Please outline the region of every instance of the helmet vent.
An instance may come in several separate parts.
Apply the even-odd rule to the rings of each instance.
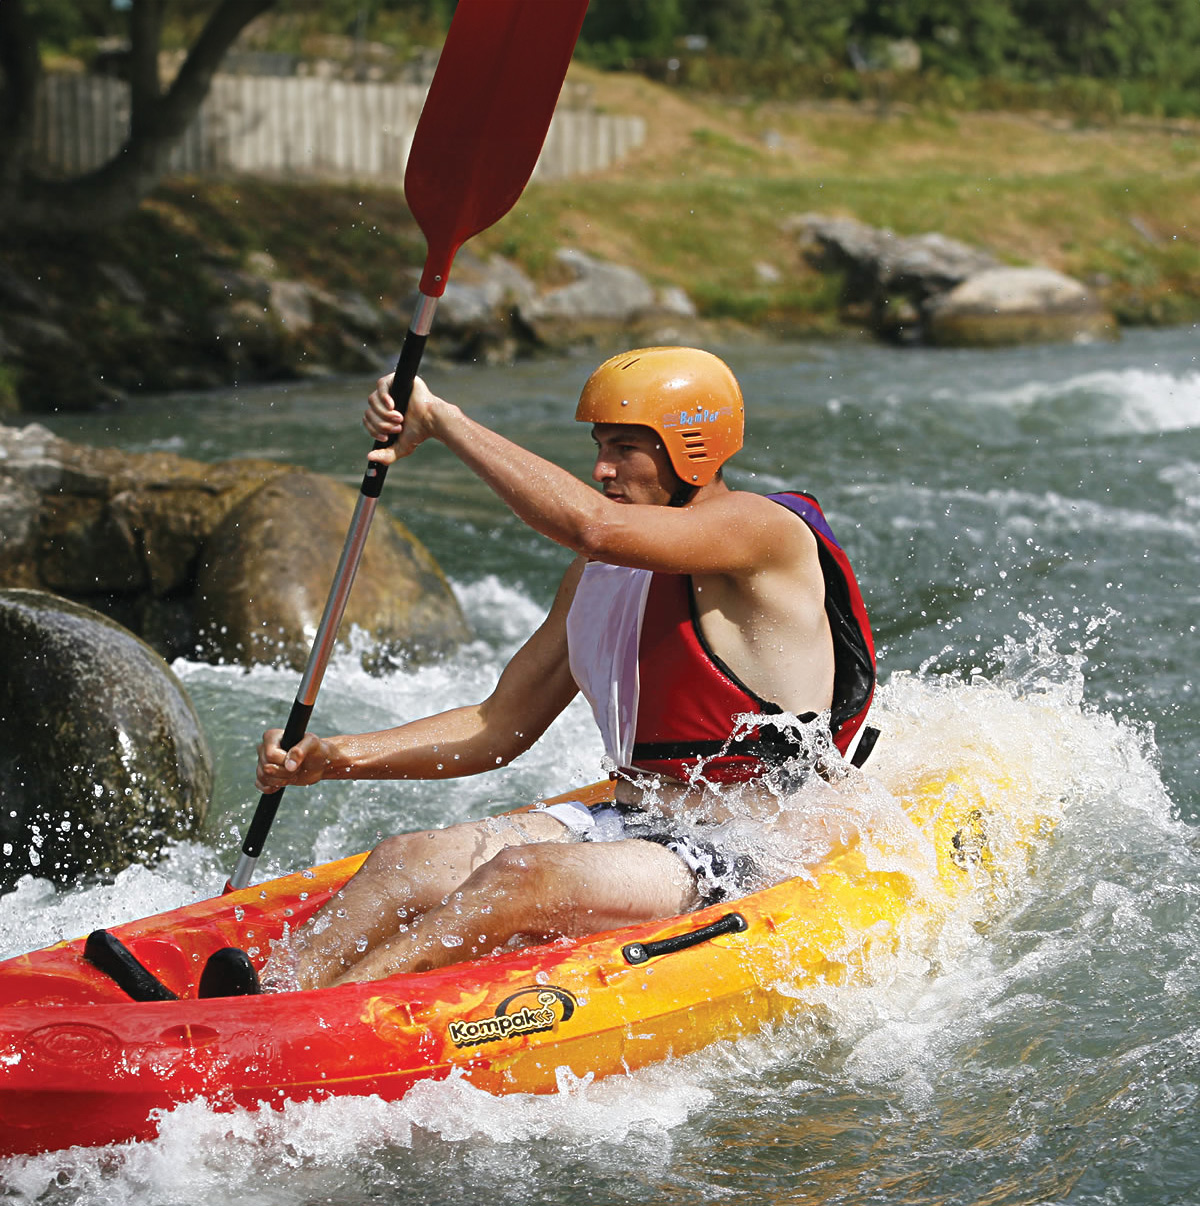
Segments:
[[[681,439],[685,455],[691,460],[704,460],[709,458],[704,433],[701,428],[681,428],[678,433]]]

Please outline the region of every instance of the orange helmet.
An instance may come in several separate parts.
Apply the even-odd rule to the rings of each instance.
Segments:
[[[740,388],[730,368],[715,355],[698,349],[682,347],[655,347],[632,350],[607,360],[595,370],[583,388],[575,418],[582,422],[643,425],[654,430],[662,439],[674,471],[687,484],[700,488],[712,481],[721,465],[743,446],[744,406]]]

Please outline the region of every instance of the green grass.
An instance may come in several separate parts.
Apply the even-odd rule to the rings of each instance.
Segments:
[[[839,105],[732,104],[690,97],[646,82],[592,75],[597,103],[615,112],[643,111],[652,136],[645,150],[602,175],[530,186],[509,215],[471,242],[472,251],[508,256],[544,286],[560,280],[555,251],[568,246],[636,268],[657,285],[681,285],[704,315],[779,331],[828,332],[836,329],[840,281],[815,270],[784,223],[804,211],[843,215],[905,235],[936,231],[986,249],[1007,264],[1045,264],[1079,277],[1104,296],[1124,323],[1200,320],[1200,126],[1141,120],[1088,128],[1050,117]],[[175,180],[160,187],[133,221],[89,238],[7,249],[15,268],[85,302],[70,313],[81,337],[97,316],[88,299],[106,298],[104,322],[115,338],[132,343],[145,338],[144,317],[124,312],[96,268],[103,263],[133,265],[153,305],[173,312],[187,328],[214,304],[213,270],[237,269],[256,251],[270,254],[280,274],[331,290],[356,289],[373,302],[399,307],[424,256],[424,243],[399,190],[247,180]],[[0,409],[12,391],[11,379],[0,378]]]

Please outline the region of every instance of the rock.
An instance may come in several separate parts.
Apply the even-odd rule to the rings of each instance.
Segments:
[[[29,872],[67,884],[81,875],[111,874],[132,863],[155,858],[168,840],[194,834],[206,815],[212,787],[212,758],[192,703],[163,659],[131,633],[96,612],[39,590],[0,590],[0,714],[0,844],[3,854],[0,888],[10,888],[18,877]]]
[[[19,429],[0,426],[0,586],[47,589],[102,612],[150,642],[165,656],[196,655],[196,576],[212,538],[228,514],[267,483],[294,471],[275,462],[241,459],[209,465],[164,453],[132,454],[71,444],[35,424]],[[356,586],[351,614],[388,647],[443,648],[466,635],[466,626],[444,580],[426,550],[406,534],[404,554],[392,551],[381,559],[369,552]],[[318,525],[325,541],[320,581],[310,588],[320,599],[318,618],[349,523],[345,487],[336,492],[337,519]],[[374,526],[383,534],[391,525],[380,514]],[[301,543],[306,549],[313,536],[308,532]],[[411,593],[429,590],[428,600]]]
[[[384,314],[369,302],[360,292],[353,290],[343,290],[331,295],[322,291],[317,294],[321,304],[331,309],[336,319],[358,333],[370,336],[377,336],[382,330],[385,324]]]
[[[285,468],[272,462],[245,460],[209,465],[164,453],[128,454],[115,449],[91,448],[62,441],[37,424],[18,429],[0,427],[0,501],[0,585],[35,585],[98,607],[102,597],[143,594],[162,598],[187,589],[203,542],[229,507]]]
[[[492,290],[483,284],[461,283],[452,279],[448,281],[438,305],[438,321],[443,326],[458,330],[491,324],[499,318],[496,312],[497,300]]]
[[[438,305],[436,325],[438,351],[453,360],[492,363],[510,362],[529,349],[533,340],[517,316],[519,307],[532,301],[537,295],[532,281],[515,265],[497,254],[484,260],[467,248],[456,256],[455,270]],[[408,299],[407,307],[410,314],[417,303],[416,280],[418,274],[413,272],[413,293]]]
[[[580,341],[610,341],[621,333],[640,332],[658,327],[663,320],[694,319],[697,311],[687,294],[677,286],[658,291],[631,267],[600,261],[574,249],[560,249],[556,254],[557,262],[574,278],[571,282],[523,302],[518,306],[518,317],[542,345],[558,346]]]
[[[1096,337],[1115,334],[1115,323],[1083,285],[1047,268],[1004,268],[987,252],[934,232],[906,237],[850,219],[807,213],[788,220],[784,227],[797,235],[810,261],[824,270],[842,272],[844,280],[842,303],[844,317],[864,322],[875,332],[895,341],[966,345],[982,345]]]
[[[626,266],[598,261],[575,249],[560,249],[556,254],[557,261],[573,273],[575,280],[568,285],[549,291],[522,308],[522,317],[533,326],[547,322],[607,320],[614,322],[628,322],[640,313],[654,307],[657,299],[654,290],[638,272]]]
[[[202,267],[209,286],[226,301],[210,318],[222,350],[237,373],[252,379],[284,379],[299,376],[320,376],[335,372],[376,372],[386,358],[375,343],[386,335],[394,320],[356,291],[329,292],[302,281],[281,277],[273,257],[258,251],[247,256],[245,271],[219,263]]]
[[[273,318],[291,335],[303,334],[313,323],[312,291],[302,282],[291,280],[270,280],[269,285],[269,308]]]
[[[207,545],[197,579],[197,624],[205,654],[243,663],[284,663],[300,670],[305,665],[326,601],[358,497],[357,491],[318,475],[298,471],[277,477],[230,511]],[[382,658],[424,659],[450,650],[469,637],[469,628],[444,576],[424,547],[397,521],[380,508],[376,514],[342,624],[343,638],[354,624],[373,634]]]
[[[995,268],[976,274],[927,306],[926,321],[930,342],[946,346],[992,346],[1055,341],[1072,341],[1112,338],[1117,334],[1116,323],[1094,295],[1082,283],[1048,268]]]
[[[684,289],[677,286],[668,286],[659,291],[657,297],[657,311],[667,317],[694,318],[698,316],[697,308]]]
[[[123,265],[114,263],[101,263],[97,265],[97,270],[125,301],[138,307],[146,303],[147,297],[145,289],[130,270]]]
[[[867,301],[878,304],[898,292],[918,305],[930,297],[953,287],[974,274],[999,264],[991,254],[934,232],[904,238],[885,228],[873,228],[854,219],[805,214],[789,219],[784,227],[797,235],[810,261],[823,270],[845,272],[848,301]]]

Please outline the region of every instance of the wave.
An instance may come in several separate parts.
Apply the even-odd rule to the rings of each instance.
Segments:
[[[558,1097],[490,1097],[459,1079],[422,1085],[402,1101],[347,1100],[228,1115],[197,1101],[170,1114],[155,1141],[9,1161],[3,1172],[7,1201],[85,1204],[243,1201],[249,1184],[256,1200],[289,1205],[321,1199],[367,1203],[417,1184],[428,1202],[559,1201],[563,1184],[586,1184],[597,1201],[712,1196],[736,1155],[711,1142],[713,1119],[724,1119],[780,1185],[795,1175],[771,1136],[823,1124],[840,1134],[861,1124],[863,1105],[905,1123],[905,1152],[921,1146],[961,1101],[987,1094],[1022,1109],[1021,1125],[988,1140],[972,1159],[995,1162],[997,1177],[1021,1167],[1032,1139],[1058,1133],[1058,1101],[1069,1095],[1076,1115],[1119,1108],[1140,1117],[1141,1100],[1158,1100],[1195,1027],[1200,864],[1195,832],[1177,820],[1161,779],[1152,729],[1104,714],[1086,703],[1086,647],[1062,653],[1060,636],[1043,625],[997,649],[990,674],[943,675],[926,668],[892,677],[881,689],[874,719],[885,732],[867,773],[881,792],[898,794],[911,775],[976,759],[1011,765],[1034,794],[1059,800],[1062,819],[1038,856],[1034,875],[1010,886],[1002,917],[983,929],[967,917],[935,937],[916,934],[865,987],[825,993],[820,1009],[759,1035],[599,1084],[563,1073]],[[130,867],[109,884],[62,889],[29,877],[0,901],[0,947],[11,952],[177,905],[217,890],[220,859],[210,846],[181,842],[154,868]],[[339,655],[332,685],[345,703],[394,714],[448,704],[478,668],[494,672],[504,650],[482,642],[442,665],[371,680],[351,655]],[[455,803],[467,810],[527,784],[556,785],[580,774],[589,716],[549,737],[522,779]],[[461,589],[472,619],[488,613],[507,647],[541,611],[518,591],[488,579]],[[363,797],[333,796],[324,835],[309,844],[340,855],[363,828]],[[190,687],[213,681],[225,696],[295,676],[262,668],[249,672],[185,665]],[[922,1189],[912,1163],[893,1155],[896,1200],[943,1200]],[[410,796],[432,785],[387,785],[392,822],[421,817]],[[859,1164],[846,1154],[829,1164],[825,1190],[851,1193]],[[1142,1029],[1112,1049],[1110,1020],[1135,1010]],[[1107,1069],[1094,1088],[1089,1070],[1098,1059]]]
[[[1090,372],[1055,381],[1028,381],[1016,387],[991,390],[973,390],[965,396],[956,390],[941,389],[934,396],[940,400],[965,400],[979,406],[1030,414],[1049,411],[1076,425],[1084,420],[1092,429],[1105,434],[1152,433],[1189,430],[1200,426],[1200,372],[1176,374],[1157,368],[1126,368]]]

